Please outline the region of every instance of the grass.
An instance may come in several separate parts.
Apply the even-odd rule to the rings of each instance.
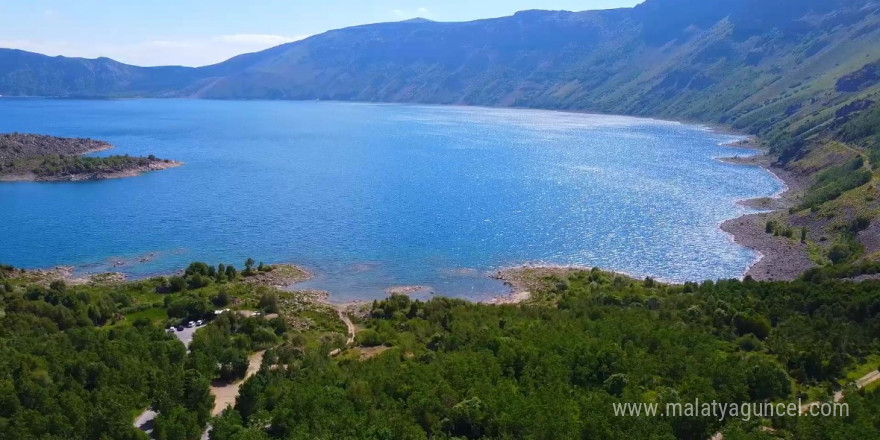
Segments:
[[[305,310],[298,313],[298,317],[305,318],[309,320],[315,324],[315,327],[323,330],[341,333],[347,336],[347,329],[345,325],[338,317],[334,311],[328,307],[327,309],[320,308]]]
[[[872,354],[866,358],[866,360],[847,372],[845,379],[841,379],[841,385],[854,381],[874,371],[877,371],[880,366],[880,354]]]
[[[817,208],[823,203],[837,199],[848,191],[862,186],[870,182],[873,176],[870,170],[862,157],[857,157],[842,165],[837,165],[826,169],[816,175],[813,184],[804,196],[799,209]]]
[[[820,266],[823,266],[831,263],[827,256],[827,253],[825,249],[816,243],[812,241],[808,243],[807,249],[809,258],[815,263]]]
[[[796,396],[801,392],[805,393],[808,396],[804,399],[804,402],[822,401],[828,400],[830,396],[827,389],[822,386],[810,386],[802,385],[797,387],[794,394]]]
[[[169,317],[166,310],[162,308],[152,308],[145,310],[136,312],[126,315],[126,320],[121,322],[126,322],[130,324],[141,318],[147,318],[154,324],[162,324],[169,319]]]

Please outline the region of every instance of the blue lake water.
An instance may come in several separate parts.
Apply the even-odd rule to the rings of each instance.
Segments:
[[[187,165],[134,178],[79,183],[0,183],[0,262],[31,268],[73,264],[82,272],[114,270],[137,276],[174,272],[194,260],[241,264],[248,257],[268,262],[294,262],[312,269],[319,276],[302,286],[329,290],[335,300],[382,297],[389,286],[428,285],[439,294],[480,299],[506,291],[503,286],[485,276],[492,269],[532,262],[597,266],[674,281],[740,277],[757,255],[737,245],[718,228],[720,222],[747,212],[735,200],[778,193],[783,184],[763,169],[721,163],[713,158],[748,153],[719,144],[736,138],[685,124],[633,118],[529,110],[310,102],[256,102],[180,100],[74,100],[0,99],[0,130],[105,139],[118,147],[104,154],[154,155],[184,161]]]

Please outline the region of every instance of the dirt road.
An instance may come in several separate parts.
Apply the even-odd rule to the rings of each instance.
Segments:
[[[218,415],[228,406],[234,406],[240,388],[243,382],[258,372],[261,366],[265,351],[260,351],[248,356],[249,363],[247,371],[243,379],[230,384],[222,384],[212,385],[210,390],[215,399],[215,403],[212,412],[212,416]]]
[[[337,309],[338,315],[341,320],[346,324],[347,330],[348,335],[346,344],[349,345],[353,344],[355,340],[356,327],[355,326],[348,316],[344,313],[341,308]]]

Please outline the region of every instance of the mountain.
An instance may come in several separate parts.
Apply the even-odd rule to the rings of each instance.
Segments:
[[[834,80],[880,58],[876,42],[880,40],[880,18],[877,1],[813,1],[799,2],[732,0],[711,2],[687,0],[652,0],[632,9],[579,12],[524,11],[511,17],[463,23],[404,22],[362,26],[334,31],[250,57],[247,67],[186,90],[188,96],[218,98],[319,99],[538,107],[586,110],[714,121],[754,130],[764,119],[784,114],[789,107],[832,90]]]
[[[9,49],[0,52],[0,95],[107,97],[112,96],[177,96],[229,99],[309,99],[492,105],[585,110],[719,122],[756,133],[792,116],[844,105],[853,96],[877,94],[877,75],[838,90],[835,82],[878,62],[880,54],[880,3],[876,0],[808,0],[795,2],[776,0],[650,0],[634,8],[587,12],[526,11],[507,17],[460,23],[443,23],[421,20],[358,26],[334,31],[201,68],[128,66],[105,58],[93,60],[44,56]]]
[[[47,56],[15,49],[0,49],[0,94],[7,96],[86,97],[153,96],[163,96],[177,93],[180,89],[196,80],[199,74],[195,69],[183,67],[140,67],[128,65],[106,58],[90,59]]]

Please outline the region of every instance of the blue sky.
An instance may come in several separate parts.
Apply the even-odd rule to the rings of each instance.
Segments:
[[[333,29],[360,24],[403,20],[419,16],[439,21],[460,21],[509,15],[524,9],[584,10],[634,6],[639,0],[300,0],[0,0],[0,47],[10,47],[53,55],[94,57],[103,56],[138,65],[204,65],[218,62],[240,53],[256,51]]]

